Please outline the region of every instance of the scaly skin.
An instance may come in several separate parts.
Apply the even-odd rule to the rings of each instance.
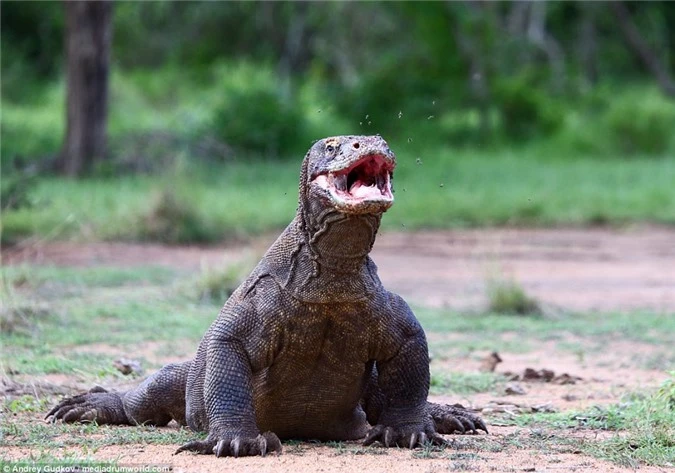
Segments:
[[[428,403],[429,363],[427,344],[422,328],[402,298],[383,289],[375,265],[369,256],[383,213],[393,202],[388,182],[395,166],[395,156],[380,136],[340,136],[317,141],[303,159],[297,215],[226,304],[204,336],[193,360],[164,367],[136,388],[122,394],[98,389],[62,401],[46,415],[52,421],[166,425],[171,420],[209,434],[205,440],[191,442],[178,449],[222,456],[264,455],[269,451],[281,452],[281,439],[351,440],[364,438],[366,446],[377,441],[386,446],[417,447],[427,442],[444,443],[441,433],[487,430],[481,419],[460,406],[446,406]]]

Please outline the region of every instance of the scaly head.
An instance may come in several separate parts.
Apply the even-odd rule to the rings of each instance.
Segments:
[[[396,164],[395,156],[385,141],[378,135],[374,136],[339,136],[326,138],[316,142],[309,151],[303,164],[303,181],[300,185],[302,198],[315,202],[319,200],[325,209],[333,209],[344,214],[382,214],[393,204],[392,181],[392,174]]]

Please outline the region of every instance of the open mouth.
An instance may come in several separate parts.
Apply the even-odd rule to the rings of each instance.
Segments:
[[[392,205],[393,195],[391,189],[391,172],[393,167],[385,157],[381,155],[376,154],[364,156],[347,168],[342,170],[332,171],[318,175],[313,182],[330,193],[335,201],[352,206],[364,203],[380,203]]]

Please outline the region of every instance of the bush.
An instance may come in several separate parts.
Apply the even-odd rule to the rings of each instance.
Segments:
[[[669,150],[674,143],[675,127],[675,102],[664,97],[656,91],[652,90],[644,93],[625,94],[612,101],[606,114],[605,119],[610,138],[620,152],[631,154],[641,153],[648,154],[660,154]]]
[[[4,170],[0,186],[0,210],[13,210],[30,207],[32,204],[30,197],[30,191],[34,186],[36,182],[36,178],[34,174],[23,173],[15,171],[10,172]]]
[[[620,157],[627,155],[657,155],[667,153],[675,148],[675,102],[666,98],[655,88],[634,87],[632,90],[600,88],[582,99],[566,117],[565,125],[553,141],[558,149],[562,149],[574,153],[588,153],[606,156]]]
[[[493,280],[488,282],[489,311],[495,313],[509,315],[541,315],[541,309],[537,301],[529,296],[520,285],[513,281],[507,281]]]
[[[132,232],[137,237],[142,240],[158,241],[170,244],[210,242],[218,240],[220,236],[215,228],[211,227],[195,208],[188,204],[188,201],[180,196],[172,189],[165,189],[156,194],[148,211],[139,218]]]
[[[541,87],[537,85],[529,75],[525,74],[517,77],[503,79],[496,84],[494,92],[494,100],[498,109],[500,118],[500,128],[507,138],[517,140],[532,138],[557,132],[562,126],[564,122],[564,113],[562,107],[553,99],[546,94]]]
[[[277,157],[304,153],[308,139],[307,124],[301,105],[296,97],[283,98],[280,92],[277,79],[272,72],[264,68],[244,65],[234,66],[223,72],[222,100],[215,109],[213,119],[213,131],[228,145],[240,150],[257,154],[272,155]]]

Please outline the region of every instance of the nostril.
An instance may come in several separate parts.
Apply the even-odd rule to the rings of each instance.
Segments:
[[[353,144],[353,147],[357,149],[360,147],[360,144],[357,142]]]

